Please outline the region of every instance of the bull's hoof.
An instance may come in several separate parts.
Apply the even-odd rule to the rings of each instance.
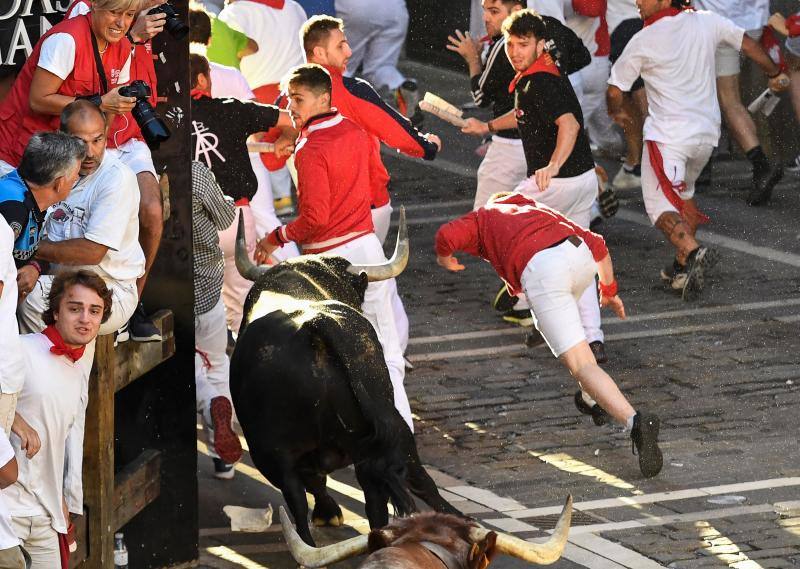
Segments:
[[[344,524],[344,520],[342,512],[340,508],[332,498],[327,495],[324,499],[320,499],[315,505],[312,515],[312,522],[315,527],[321,527],[328,526],[339,527]]]
[[[315,527],[339,527],[344,525],[344,520],[343,516],[339,515],[328,519],[313,517],[312,522]]]

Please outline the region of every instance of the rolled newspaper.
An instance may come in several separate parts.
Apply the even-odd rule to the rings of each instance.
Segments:
[[[777,105],[780,101],[780,95],[768,88],[758,96],[747,108],[750,113],[754,113],[759,111],[766,116],[769,116],[774,110]]]
[[[247,148],[249,152],[271,153],[275,152],[275,146],[273,143],[265,142],[247,141]]]
[[[463,111],[439,97],[427,91],[424,98],[419,104],[420,108],[424,111],[430,113],[455,126],[461,128],[467,124],[465,119],[462,119]]]

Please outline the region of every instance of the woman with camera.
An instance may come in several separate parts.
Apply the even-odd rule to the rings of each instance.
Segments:
[[[129,82],[131,47],[126,35],[143,2],[142,0],[94,0],[91,11],[87,14],[60,22],[41,38],[23,67],[8,96],[0,105],[0,174],[4,174],[18,164],[26,144],[34,131],[57,131],[61,109],[78,98],[90,99],[108,114],[122,115],[130,111],[136,102],[136,98],[121,96],[118,87]]]

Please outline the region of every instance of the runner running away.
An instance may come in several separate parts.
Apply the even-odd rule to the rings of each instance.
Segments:
[[[709,220],[698,209],[694,200],[695,183],[720,137],[720,111],[716,96],[715,51],[724,44],[741,51],[761,67],[769,78],[769,87],[778,92],[789,87],[789,79],[758,44],[729,20],[711,12],[697,12],[690,8],[687,0],[636,0],[645,27],[633,37],[612,69],[607,95],[609,112],[619,124],[627,120],[622,104],[624,91],[629,91],[640,76],[644,81],[650,112],[644,124],[645,148],[642,161],[642,188],[646,211],[652,223],[661,230],[676,250],[675,259],[662,273],[662,278],[672,289],[680,291],[685,301],[697,299],[704,288],[705,271],[717,263],[719,255],[715,250],[700,245],[695,238],[698,225]]]
[[[595,275],[600,275],[600,304],[611,308],[621,318],[625,317],[624,305],[617,293],[611,258],[603,238],[574,223],[556,211],[518,192],[493,196],[487,205],[442,226],[437,232],[435,246],[438,264],[451,272],[466,269],[453,255],[455,251],[463,251],[489,261],[512,293],[523,293],[528,300],[536,329],[541,333],[552,352],[568,369],[581,388],[575,395],[576,405],[581,412],[591,415],[597,425],[605,423],[607,414],[630,431],[642,474],[649,479],[660,472],[664,460],[657,443],[660,422],[657,416],[636,411],[621,392],[611,377],[598,366],[583,329],[578,301],[586,290],[594,287]]]

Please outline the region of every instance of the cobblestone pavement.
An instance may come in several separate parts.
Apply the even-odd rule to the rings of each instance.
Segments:
[[[700,302],[688,304],[661,287],[657,272],[671,259],[668,248],[646,220],[639,192],[624,192],[621,212],[601,228],[612,254],[629,317],[625,322],[605,315],[604,326],[610,362],[606,367],[635,406],[658,414],[662,420],[661,445],[666,460],[662,473],[652,480],[641,479],[628,435],[616,428],[595,426],[573,408],[574,381],[545,348],[525,349],[522,330],[503,323],[489,304],[500,283],[487,263],[460,256],[468,270],[452,275],[436,266],[432,245],[437,226],[469,209],[474,191],[475,143],[429,117],[427,127],[441,133],[447,147],[440,160],[428,165],[385,155],[392,177],[393,204],[407,206],[413,258],[398,283],[411,321],[412,338],[408,354],[415,367],[405,381],[417,422],[417,445],[448,500],[485,523],[526,538],[544,536],[568,492],[577,504],[569,546],[559,568],[619,569],[734,567],[740,569],[800,566],[800,449],[798,443],[800,404],[800,233],[796,219],[800,206],[799,179],[786,177],[769,208],[748,208],[742,200],[747,184],[747,165],[735,160],[716,162],[712,187],[699,196],[699,205],[713,218],[700,238],[720,250],[723,258]],[[275,524],[264,534],[231,533],[221,509],[226,504],[260,507],[283,503],[244,459],[232,484],[211,479],[209,459],[200,454],[202,564],[208,567],[292,567]],[[348,510],[347,527],[318,532],[322,544],[342,539],[364,530],[363,509],[351,471],[336,474],[335,495]],[[456,104],[468,99],[455,82],[459,77],[413,65],[408,68]],[[519,562],[501,558],[492,567],[523,567]]]

